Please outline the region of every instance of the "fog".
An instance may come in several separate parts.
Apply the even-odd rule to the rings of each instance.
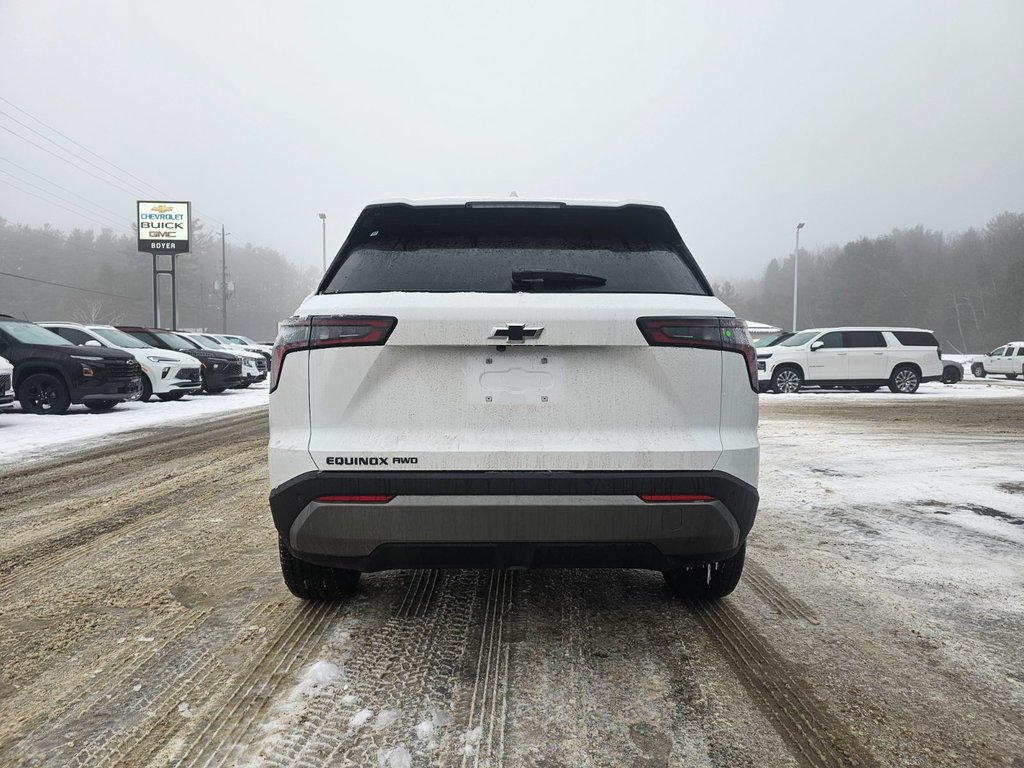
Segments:
[[[906,226],[958,232],[1007,210],[1024,211],[1023,3],[867,2],[852,4],[746,2],[384,3],[127,2],[58,3],[53,0],[2,0],[0,15],[0,218],[37,227],[94,228],[113,223],[130,232],[136,198],[187,199],[210,230],[225,225],[231,241],[281,250],[300,269],[321,263],[321,211],[327,214],[328,252],[336,251],[361,206],[377,198],[462,195],[650,199],[665,205],[711,279],[740,279],[761,273],[770,259],[791,253],[795,224],[804,221],[800,245],[811,250]],[[118,177],[118,185],[79,158],[68,164],[49,137]],[[136,178],[111,170],[106,159]]]

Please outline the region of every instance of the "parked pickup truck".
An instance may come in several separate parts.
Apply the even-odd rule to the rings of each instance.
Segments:
[[[974,377],[983,378],[989,374],[1003,374],[1009,379],[1015,379],[1019,376],[1024,376],[1024,341],[1015,341],[1006,344],[993,350],[986,355],[975,359],[971,364],[971,370]]]

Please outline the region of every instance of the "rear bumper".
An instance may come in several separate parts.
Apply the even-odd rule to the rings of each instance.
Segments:
[[[270,502],[276,528],[294,556],[318,564],[368,571],[418,567],[635,567],[659,570],[727,558],[743,544],[752,526],[758,502],[757,490],[724,472],[309,472],[272,491]],[[314,499],[323,495],[396,495],[388,504],[321,503]],[[713,497],[713,501],[674,503],[643,503],[638,494],[699,494]]]

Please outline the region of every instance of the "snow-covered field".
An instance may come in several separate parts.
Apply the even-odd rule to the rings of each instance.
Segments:
[[[221,394],[188,396],[176,401],[164,402],[154,398],[148,403],[134,402],[119,405],[111,411],[100,413],[91,412],[84,405],[75,405],[63,416],[30,414],[22,412],[19,405],[0,412],[0,467],[35,459],[51,457],[57,448],[73,451],[100,446],[124,437],[125,433],[195,422],[198,430],[205,423],[222,416],[243,410],[266,407],[269,393],[268,386],[266,382],[241,390],[228,390]]]

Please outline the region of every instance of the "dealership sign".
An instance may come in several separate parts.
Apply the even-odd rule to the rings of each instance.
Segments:
[[[168,253],[189,253],[190,213],[190,202],[171,202],[137,201],[138,248],[139,252]]]

